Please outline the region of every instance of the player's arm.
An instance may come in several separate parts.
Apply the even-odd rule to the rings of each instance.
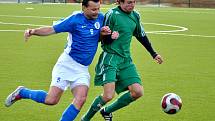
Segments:
[[[144,46],[153,58],[154,58],[158,55],[157,54],[152,47],[152,46],[147,36],[146,35],[142,37],[136,37],[139,42]]]
[[[162,57],[153,50],[155,49],[153,49],[151,44],[147,36],[146,35],[141,37],[136,37],[140,43],[144,46],[153,58],[154,59],[158,62],[157,63],[161,64],[163,61]]]
[[[111,35],[111,31],[109,27],[110,26],[103,26],[100,31],[100,40],[103,40],[105,36],[107,36]]]
[[[117,31],[113,31],[108,27],[111,27],[112,26],[113,28],[112,22],[113,24],[114,18],[113,12],[114,11],[110,10],[105,14],[104,23],[103,21],[103,26],[109,29],[109,33],[108,34],[104,34],[100,36],[100,39],[103,44],[111,44],[114,40],[118,38],[119,34]]]
[[[155,49],[153,49],[151,44],[148,38],[145,33],[142,25],[141,24],[140,17],[138,13],[136,14],[135,14],[137,18],[139,21],[136,22],[138,23],[134,33],[134,35],[141,44],[143,45],[153,58],[153,59],[157,61],[157,63],[161,64],[163,61],[162,57],[153,50]]]
[[[25,30],[24,35],[25,40],[26,42],[29,38],[30,37],[33,35],[40,36],[47,36],[55,33],[55,31],[53,27],[52,26],[48,26],[46,27],[42,27],[33,29],[29,29]]]
[[[101,39],[102,43],[106,44],[110,44],[116,39],[119,37],[119,33],[117,31],[113,31],[113,33],[108,26],[105,26],[101,28],[100,37],[100,41]]]

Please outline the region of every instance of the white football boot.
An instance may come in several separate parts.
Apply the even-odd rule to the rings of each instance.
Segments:
[[[5,101],[5,106],[8,107],[10,106],[17,101],[21,99],[20,95],[19,97],[19,92],[24,88],[26,87],[23,86],[18,86],[15,91],[14,91],[9,95],[8,96]]]

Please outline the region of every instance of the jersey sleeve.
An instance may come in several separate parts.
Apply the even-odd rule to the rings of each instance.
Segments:
[[[146,35],[146,34],[141,23],[140,17],[138,13],[135,15],[138,21],[136,22],[138,23],[134,33],[134,35],[141,44],[143,45],[153,58],[154,58],[158,55],[157,54],[154,50],[151,44],[151,43]]]
[[[133,33],[136,38],[138,38],[146,36],[146,33],[145,33],[143,25],[142,26],[141,21],[139,13],[135,11],[134,15],[135,15],[137,19],[136,18],[137,22],[136,21],[137,25],[136,28],[134,32],[135,33]]]
[[[103,26],[109,26],[109,27],[113,32],[113,23],[112,25],[113,21],[113,10],[112,9],[108,11],[105,15],[103,23]],[[111,39],[111,35],[107,35],[102,37],[104,38],[100,41],[104,44],[110,44],[115,40]]]
[[[111,21],[113,14],[113,10],[112,9],[108,11],[105,15],[104,19],[103,26],[110,26],[111,25]]]
[[[56,33],[65,32],[72,32],[74,27],[75,21],[76,23],[75,17],[76,16],[72,15],[70,16],[69,16],[66,18],[62,20],[60,20],[53,25],[53,27]]]

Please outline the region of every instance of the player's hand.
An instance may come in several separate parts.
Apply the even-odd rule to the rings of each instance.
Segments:
[[[111,34],[111,30],[110,30],[109,26],[103,26],[101,29],[101,34],[102,36],[109,35]]]
[[[24,39],[26,43],[28,40],[33,34],[32,34],[34,30],[32,29],[28,29],[26,31],[25,29],[24,35]]]
[[[118,38],[119,37],[119,33],[116,31],[114,31],[111,36],[112,39],[114,40]]]
[[[154,58],[158,64],[162,64],[163,63],[163,59],[162,58],[159,54]]]

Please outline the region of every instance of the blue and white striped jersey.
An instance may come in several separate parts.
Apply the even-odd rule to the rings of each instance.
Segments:
[[[98,46],[98,42],[100,35],[100,28],[101,28],[104,17],[102,13],[99,13],[98,18],[96,19],[88,19],[85,17],[83,12],[79,11],[78,12],[76,11],[70,16],[66,18],[61,21],[57,22],[53,27],[56,33],[64,32],[68,32],[69,33],[67,39],[68,41],[66,47],[64,51],[69,55],[76,61],[81,64],[87,66],[92,63],[92,61],[94,57]]]

